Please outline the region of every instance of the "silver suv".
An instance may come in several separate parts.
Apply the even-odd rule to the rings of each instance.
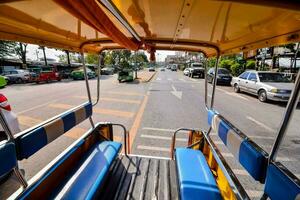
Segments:
[[[4,75],[9,78],[9,82],[12,83],[19,83],[28,82],[30,78],[30,72],[26,70],[15,69],[13,70],[4,71],[3,75]]]
[[[262,102],[266,102],[267,100],[282,101],[288,101],[292,90],[294,87],[294,83],[286,77],[285,77],[283,73],[270,72],[260,71],[247,71],[243,73],[238,77],[234,77],[231,82],[231,84],[234,88],[234,91],[238,93],[238,92],[242,91],[253,94],[258,96],[258,99]]]

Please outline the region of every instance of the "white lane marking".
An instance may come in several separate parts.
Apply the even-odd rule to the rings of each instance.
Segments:
[[[228,95],[230,95],[234,97],[236,97],[242,99],[246,101],[249,101],[249,99],[240,95],[240,94],[235,93],[226,91],[226,90],[218,88],[215,88],[218,90],[223,92]]]
[[[249,197],[253,198],[255,197],[258,198],[256,197],[261,197],[263,193],[263,191],[257,190],[247,190],[246,188],[246,193],[247,193]]]
[[[157,128],[147,127],[143,127],[143,130],[151,130],[155,131],[170,132],[174,132],[177,130],[173,129],[169,129]]]
[[[222,153],[220,154],[224,156],[222,157],[234,157],[233,154],[229,153]]]
[[[277,157],[276,156],[275,161],[288,162],[294,162],[298,160],[292,158],[286,157]]]
[[[275,137],[267,136],[255,136],[249,135],[248,137],[252,139],[252,138],[261,139],[268,139],[272,140],[276,138]]]
[[[157,78],[156,80],[160,81],[161,79],[162,78]]]
[[[170,152],[170,148],[159,147],[151,146],[138,145],[137,148],[137,149],[146,150],[157,151]]]
[[[156,139],[165,140],[171,140],[172,138],[173,137],[160,136],[152,135],[148,135],[142,134],[141,137],[144,138]],[[176,142],[177,141],[187,142],[189,140],[182,138],[176,138]]]
[[[246,170],[242,169],[233,169],[234,174],[239,175],[241,175],[248,176],[249,174]]]
[[[171,94],[172,94],[181,100],[182,96],[182,92],[181,91],[177,91],[173,84],[171,86],[173,90],[172,92],[171,90]]]
[[[215,144],[220,145],[226,145],[220,140],[218,141],[214,141]]]
[[[264,124],[265,123],[260,122],[249,116],[246,117],[246,118],[260,126],[267,130],[271,132],[274,132],[275,134],[275,130]]]
[[[170,78],[166,79],[169,81],[172,81],[172,79]]]

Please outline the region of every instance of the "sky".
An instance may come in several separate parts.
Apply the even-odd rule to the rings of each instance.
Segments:
[[[37,60],[37,58],[43,58],[43,53],[41,49],[40,48],[39,50],[37,45],[28,44],[27,49],[27,58],[30,60]],[[64,52],[57,50],[49,48],[46,48],[46,57],[49,58],[56,59],[58,62],[58,55],[65,54]],[[156,54],[156,61],[161,62],[159,61],[164,61],[167,55],[175,55],[175,51],[157,51]],[[150,55],[147,52],[146,55],[148,56],[148,60]]]

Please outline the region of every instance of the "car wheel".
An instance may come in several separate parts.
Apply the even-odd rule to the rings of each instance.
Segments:
[[[240,88],[239,88],[238,84],[234,84],[234,91],[235,93],[239,93],[240,92]]]
[[[260,90],[258,94],[258,97],[259,101],[263,102],[267,102],[267,94],[265,90]]]
[[[24,81],[20,78],[17,78],[16,83],[19,84],[23,82]]]

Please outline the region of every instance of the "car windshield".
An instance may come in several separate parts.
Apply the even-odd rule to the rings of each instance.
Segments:
[[[218,69],[218,74],[230,74],[228,70],[226,69]]]
[[[290,82],[292,81],[288,79],[288,78],[283,75],[285,74],[277,73],[258,73],[259,78],[261,82]]]
[[[192,67],[197,68],[199,68],[203,66],[200,64],[193,64]]]

